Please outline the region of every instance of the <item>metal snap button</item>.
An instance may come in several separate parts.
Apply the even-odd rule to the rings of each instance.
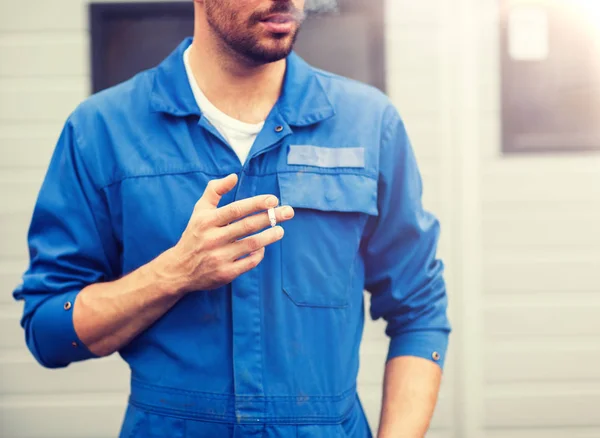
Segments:
[[[68,301],[64,303],[64,310],[68,311],[69,310],[71,309],[72,305],[72,303]]]
[[[432,353],[432,356],[433,360],[438,361],[440,360],[440,354],[436,351]]]

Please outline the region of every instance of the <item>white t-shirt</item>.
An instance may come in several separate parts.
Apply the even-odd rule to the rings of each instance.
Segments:
[[[264,122],[253,124],[244,123],[227,115],[214,106],[207,98],[201,90],[197,83],[193,74],[189,60],[189,53],[190,47],[184,53],[184,62],[187,75],[196,101],[203,114],[224,138],[235,152],[242,164],[244,164],[247,158],[251,148],[257,136],[264,126]]]

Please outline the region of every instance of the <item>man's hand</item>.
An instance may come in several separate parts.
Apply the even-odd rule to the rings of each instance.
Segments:
[[[266,195],[235,202],[222,208],[216,208],[222,196],[234,188],[237,183],[237,176],[231,175],[223,179],[211,181],[195,207],[191,218],[178,243],[155,259],[126,276],[113,282],[92,284],[81,291],[73,307],[73,321],[76,332],[82,342],[96,355],[105,356],[119,350],[166,313],[170,308],[191,291],[213,289],[228,283],[243,273],[257,266],[264,257],[264,247],[281,239],[283,235],[282,227],[275,227],[259,232],[270,225],[267,209],[275,207],[279,201],[274,196]],[[279,223],[291,219],[294,214],[292,207],[276,208],[276,216]]]
[[[237,175],[231,175],[225,178],[210,181],[203,195],[196,204],[186,229],[178,243],[165,254],[170,260],[163,273],[177,285],[177,289],[184,294],[192,291],[214,289],[229,283],[242,274],[256,267],[264,257],[265,247],[281,239],[284,233],[283,229],[279,226],[271,228],[267,210],[278,206],[278,199],[271,195],[258,196],[234,202],[222,208],[217,208],[222,196],[232,190],[237,183]],[[275,208],[276,217],[278,223],[291,219],[295,214],[291,207]]]

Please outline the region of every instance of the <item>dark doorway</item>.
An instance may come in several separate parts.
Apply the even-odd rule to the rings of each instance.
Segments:
[[[193,1],[181,2],[115,3],[91,3],[90,9],[92,68],[92,79],[93,93],[125,81],[140,71],[156,66],[185,38],[193,34]],[[338,0],[337,10],[310,14],[304,25],[296,46],[296,51],[306,60],[317,67],[371,84],[385,91],[383,7],[383,0]]]

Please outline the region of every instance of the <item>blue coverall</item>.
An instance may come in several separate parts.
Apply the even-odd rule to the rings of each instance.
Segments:
[[[422,186],[418,168],[402,120],[385,95],[368,86],[312,68],[295,54],[289,55],[282,95],[268,117],[244,165],[198,108],[184,70],[183,53],[192,41],[188,38],[159,66],[87,99],[70,115],[60,136],[36,204],[29,233],[30,264],[13,296],[25,301],[22,323],[29,349],[42,365],[52,368],[95,357],[78,338],[73,326],[72,311],[77,294],[88,284],[115,280],[141,266],[176,244],[209,180],[237,173],[240,185],[224,198],[222,204],[262,194],[274,194],[297,211],[294,219],[286,223],[284,240],[268,247],[262,264],[218,290],[191,292],[157,322],[119,352],[131,367],[131,394],[121,434],[124,438],[179,437],[360,437],[372,436],[355,390],[364,317],[363,290],[371,292],[371,317],[386,319],[390,358],[407,355],[425,358],[443,366],[450,329],[446,313],[447,301],[442,262],[435,257],[440,225],[421,205]]]

